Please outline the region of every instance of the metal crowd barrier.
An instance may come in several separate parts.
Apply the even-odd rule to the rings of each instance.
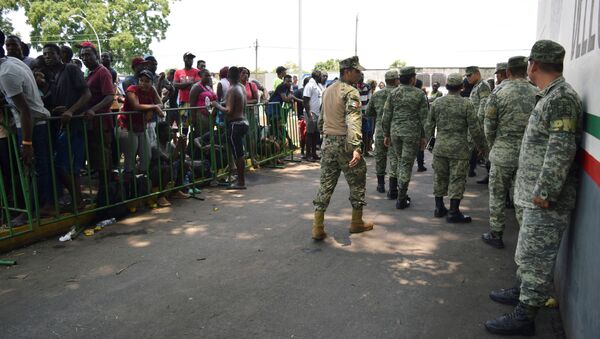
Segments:
[[[179,190],[192,191],[198,186],[227,184],[234,174],[230,169],[233,163],[224,114],[209,107],[196,107],[173,109],[165,109],[166,120],[136,112],[116,112],[96,115],[90,120],[80,116],[73,117],[66,126],[62,126],[60,116],[36,122],[36,132],[48,135],[47,142],[34,142],[34,149],[40,147],[48,156],[34,159],[39,162],[29,168],[22,162],[20,155],[21,134],[12,122],[12,112],[10,107],[5,109],[2,125],[8,137],[0,139],[0,241],[40,229],[47,225],[83,216],[105,213],[104,217],[110,218],[110,211],[113,207],[125,205],[132,211],[144,203],[154,208],[157,197]],[[297,115],[293,108],[284,104],[271,103],[248,105],[245,110],[250,130],[245,138],[246,167],[277,166],[284,160],[294,161],[294,151],[300,140]],[[170,157],[160,156],[156,142],[162,145],[185,145],[181,152]],[[57,147],[59,143],[66,146],[68,158],[68,170],[56,168],[58,157],[65,155]],[[133,119],[151,119],[145,129],[136,128]],[[80,148],[83,142],[83,156],[80,169],[73,152]],[[119,126],[118,114],[129,117],[127,124]],[[71,192],[78,192],[77,186],[81,187],[81,199],[76,199]],[[44,200],[39,191],[52,192]],[[159,124],[162,130],[168,130],[165,143],[164,133],[158,130]],[[12,220],[21,221],[18,226]],[[110,128],[111,121],[115,128]]]

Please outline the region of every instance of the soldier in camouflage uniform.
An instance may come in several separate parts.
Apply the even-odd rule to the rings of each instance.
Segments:
[[[371,117],[375,117],[375,149],[376,173],[378,182],[377,191],[381,193],[385,193],[385,177],[388,158],[390,162],[390,170],[388,171],[389,179],[389,190],[387,195],[389,199],[396,199],[398,194],[397,185],[397,158],[392,147],[389,148],[384,145],[384,136],[382,128],[382,123],[383,109],[390,92],[399,85],[399,75],[397,70],[387,71],[385,75],[386,86],[382,89],[374,93],[368,105],[366,116]]]
[[[477,66],[470,66],[466,68],[465,75],[468,82],[473,87],[470,93],[469,99],[473,105],[476,114],[478,118],[481,130],[483,130],[483,119],[484,115],[483,113],[487,99],[491,92],[490,88],[486,81],[483,80],[479,69]],[[469,137],[471,144],[472,153],[471,156],[469,170],[469,176],[472,177],[476,176],[475,171],[474,171],[477,165],[477,156],[471,138]]]
[[[343,172],[350,189],[350,201],[353,209],[350,233],[360,233],[373,229],[373,224],[364,222],[362,218],[363,206],[365,205],[366,163],[361,154],[362,136],[361,103],[358,90],[351,86],[358,82],[364,69],[359,63],[358,56],[340,61],[340,80],[333,84],[324,91],[322,97],[322,111],[318,121],[319,129],[324,136],[321,158],[321,173],[319,190],[313,202],[315,209],[314,221],[312,227],[312,238],[317,241],[322,240],[327,236],[324,230],[324,214],[328,206],[341,172]]]
[[[471,222],[471,218],[461,213],[459,207],[465,188],[466,179],[470,150],[466,137],[469,132],[480,151],[485,149],[485,143],[483,133],[479,126],[473,106],[469,100],[460,96],[460,91],[462,87],[462,78],[460,74],[454,73],[448,76],[446,87],[449,91],[448,95],[439,98],[434,101],[428,116],[425,131],[427,137],[432,137],[437,126],[437,133],[433,153],[434,184],[435,208],[434,216],[440,218],[447,215],[447,222],[454,223],[466,223]],[[443,198],[447,194],[450,198],[450,211],[445,208]]]
[[[489,187],[490,232],[482,234],[482,238],[484,242],[496,248],[504,248],[502,237],[505,226],[505,199],[509,192],[517,172],[519,151],[524,132],[536,101],[537,88],[529,83],[526,78],[527,64],[527,58],[523,56],[517,56],[509,59],[507,73],[509,78],[503,81],[491,94],[485,109],[484,128],[487,143],[491,150],[489,157],[491,164]]]
[[[423,125],[428,112],[428,105],[427,100],[422,91],[414,86],[416,79],[415,67],[407,66],[400,69],[400,85],[391,92],[385,104],[382,120],[382,128],[384,135],[384,146],[393,146],[398,162],[398,194],[396,208],[403,209],[410,205],[410,199],[407,194],[408,186],[411,178],[412,168],[416,158],[423,132]]]
[[[501,62],[496,64],[495,76],[496,78],[496,86],[497,86],[501,85],[503,81],[508,79],[507,70],[508,66],[508,62]],[[484,114],[485,116],[485,111]]]
[[[548,40],[539,40],[532,46],[527,72],[531,81],[541,90],[537,96],[537,102],[531,114],[521,145],[515,190],[515,204],[523,209],[521,225],[515,258],[520,286],[491,292],[490,297],[495,301],[512,304],[518,303],[512,312],[486,322],[485,326],[487,330],[494,333],[516,335],[532,335],[536,332],[534,320],[538,310],[545,302],[552,286],[553,269],[563,233],[569,224],[572,211],[575,205],[579,166],[574,160],[582,134],[582,103],[577,93],[565,80],[562,74],[565,51],[561,44]]]

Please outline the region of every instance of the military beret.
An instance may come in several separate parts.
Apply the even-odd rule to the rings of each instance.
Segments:
[[[467,76],[480,71],[478,66],[468,66],[465,71],[465,75],[467,75]]]
[[[385,80],[394,80],[399,78],[399,74],[397,70],[390,70],[385,73]]]
[[[504,71],[507,69],[507,63],[505,62],[499,62],[501,63],[497,63],[496,66],[495,74],[499,72]]]
[[[400,76],[404,76],[416,74],[416,71],[414,66],[405,66],[400,69]]]
[[[340,69],[351,68],[353,68],[358,70],[363,71],[366,69],[360,65],[358,56],[355,56],[339,61]]]
[[[549,40],[538,40],[533,46],[530,54],[529,59],[544,63],[553,64],[562,64],[564,59],[565,53],[565,49],[559,43]]]
[[[524,56],[514,56],[510,58],[509,59],[507,64],[508,68],[518,68],[527,67],[528,63],[528,59]]]
[[[463,84],[463,77],[458,73],[452,73],[447,76],[446,86],[459,86]]]

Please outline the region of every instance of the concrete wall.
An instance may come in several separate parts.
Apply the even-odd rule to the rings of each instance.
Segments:
[[[566,79],[578,92],[583,100],[586,123],[584,127],[585,131],[577,163],[582,167],[578,196],[578,202],[571,225],[563,239],[555,272],[555,284],[559,297],[560,310],[566,333],[569,338],[600,338],[600,174],[600,98],[596,84],[600,76],[600,20],[600,0],[540,0],[538,6],[538,38],[558,41],[565,47],[566,51],[564,75]]]

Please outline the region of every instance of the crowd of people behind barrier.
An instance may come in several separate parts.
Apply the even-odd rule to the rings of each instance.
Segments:
[[[100,54],[94,44],[86,41],[78,45],[78,59],[73,59],[74,53],[70,47],[49,43],[43,45],[43,55],[31,59],[25,45],[18,36],[1,34],[1,52],[0,86],[1,92],[0,127],[2,210],[2,224],[14,227],[32,222],[33,218],[57,216],[61,212],[81,212],[94,203],[97,208],[155,193],[148,201],[149,207],[170,206],[167,197],[184,199],[199,193],[198,184],[218,179],[219,175],[246,166],[246,157],[253,168],[264,162],[282,164],[282,157],[295,149],[300,141],[296,125],[298,115],[289,113],[301,108],[302,100],[293,96],[292,77],[282,73],[273,91],[268,91],[258,80],[251,80],[250,69],[242,67],[222,67],[217,83],[202,59],[193,67],[194,55],[188,52],[183,55],[184,68],[157,74],[158,62],[154,56],[136,57],[131,60],[133,74],[121,80],[112,66],[112,55],[107,52]],[[248,131],[240,139],[231,133],[231,109],[227,93],[238,86],[245,93],[244,122]],[[243,179],[243,172],[238,171],[238,181]],[[231,73],[240,74],[231,80]]]

